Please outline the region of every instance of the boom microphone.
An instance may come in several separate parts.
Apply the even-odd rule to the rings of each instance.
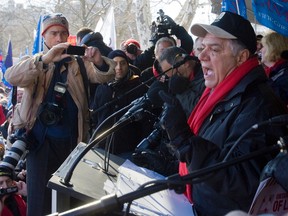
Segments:
[[[137,99],[132,102],[132,107],[124,114],[120,120],[123,120],[131,117],[137,115],[135,114],[140,114],[140,118],[143,111],[150,110],[156,108],[161,108],[163,104],[163,102],[158,93],[162,90],[166,91],[167,92],[168,90],[168,85],[157,80],[150,86],[150,87],[148,91],[144,96]]]
[[[178,68],[179,67],[185,63],[187,61],[191,60],[198,61],[199,63],[199,59],[197,57],[186,54],[183,54],[178,56],[182,56],[184,58],[180,61],[175,63],[172,67],[172,69]]]

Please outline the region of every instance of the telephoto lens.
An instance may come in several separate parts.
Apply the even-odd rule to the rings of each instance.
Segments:
[[[12,147],[8,150],[6,150],[3,161],[1,161],[1,167],[5,167],[11,169],[9,170],[14,170],[17,165],[19,161],[26,151],[27,147],[27,136],[25,127],[20,129],[18,129],[11,135],[10,140],[12,144]]]

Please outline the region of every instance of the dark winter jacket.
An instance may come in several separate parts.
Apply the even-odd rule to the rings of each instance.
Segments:
[[[278,101],[271,89],[267,84],[267,79],[262,67],[259,66],[245,76],[231,92],[219,103],[215,107],[212,112],[203,123],[199,131],[198,136],[192,136],[188,143],[190,149],[186,155],[186,160],[189,172],[195,171],[219,163],[225,156],[231,147],[237,140],[244,133],[255,124],[260,123],[270,118],[287,112],[280,101]],[[275,152],[270,154],[262,155],[254,159],[225,168],[206,176],[198,183],[193,184],[193,198],[194,206],[199,215],[212,216],[223,216],[228,212],[236,209],[241,210],[248,211],[259,183],[260,175],[261,171],[268,161],[275,157]],[[284,132],[280,126],[271,126],[266,130],[255,130],[251,133],[247,134],[235,149],[229,160],[241,156],[246,155],[253,151],[261,149],[276,144],[276,142]]]
[[[94,128],[97,128],[104,120],[117,111],[124,107],[128,105],[134,100],[144,95],[147,90],[147,86],[143,85],[139,88],[137,90],[133,91],[126,95],[126,93],[137,86],[139,86],[141,83],[138,76],[134,75],[130,70],[128,77],[121,81],[113,82],[106,84],[99,85],[96,90],[94,101],[94,110],[96,110],[92,117],[94,125]],[[152,128],[146,132],[146,125],[141,121],[139,122],[133,122],[122,128],[114,133],[111,147],[112,153],[117,154],[128,152],[134,150],[137,144],[145,137],[151,132]],[[123,112],[117,115],[105,123],[106,127],[99,131],[104,131],[112,127],[113,124],[120,119],[120,117],[124,114]],[[105,142],[100,143],[100,147],[105,148]],[[105,109],[101,109],[102,106]]]
[[[283,63],[279,65],[270,72],[269,77],[269,83],[272,88],[276,94],[278,96],[279,96],[282,101],[287,105],[288,105],[288,61],[284,61]]]

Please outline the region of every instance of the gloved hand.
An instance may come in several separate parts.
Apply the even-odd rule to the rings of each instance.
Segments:
[[[168,137],[170,141],[170,148],[175,151],[183,151],[179,149],[181,149],[185,148],[186,152],[189,145],[189,141],[188,143],[189,138],[193,136],[193,134],[190,129],[190,128],[187,123],[187,119],[182,107],[180,103],[177,98],[172,96],[168,94],[163,91],[160,91],[159,94],[161,98],[164,102],[164,108],[160,118],[160,123],[163,129],[165,129],[167,133]],[[180,159],[177,155],[178,159]]]
[[[164,21],[167,25],[171,26],[169,27],[171,28],[177,25],[173,19],[167,15],[164,15]]]
[[[288,155],[285,153],[279,153],[274,159],[267,163],[262,172],[260,177],[261,181],[264,180],[269,177],[274,177],[279,184],[287,191],[288,191],[288,182],[287,180],[288,176],[287,172],[288,160]]]

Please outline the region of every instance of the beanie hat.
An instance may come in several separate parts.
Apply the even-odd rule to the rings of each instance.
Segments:
[[[12,179],[14,179],[13,170],[12,172],[9,168],[3,167],[1,164],[0,169],[0,176],[6,176]]]
[[[129,60],[126,54],[121,50],[114,50],[108,54],[108,58],[112,59],[116,57],[120,57],[124,58],[127,62],[129,65]]]
[[[42,36],[50,27],[55,26],[61,26],[65,28],[69,35],[69,25],[67,19],[60,13],[52,13],[54,14],[49,14],[44,16],[43,18],[42,27]]]
[[[81,43],[80,45],[84,45],[85,44],[86,46],[90,46],[89,44],[94,41],[97,41],[105,43],[103,41],[103,37],[101,33],[99,32],[91,32],[87,34],[82,38]]]
[[[229,39],[237,39],[242,42],[251,53],[255,53],[256,49],[256,35],[254,30],[251,24],[248,20],[237,14],[225,11],[220,14],[214,21],[211,25],[201,24],[194,24],[191,28],[191,33],[199,37],[204,37],[208,33],[220,38]]]

